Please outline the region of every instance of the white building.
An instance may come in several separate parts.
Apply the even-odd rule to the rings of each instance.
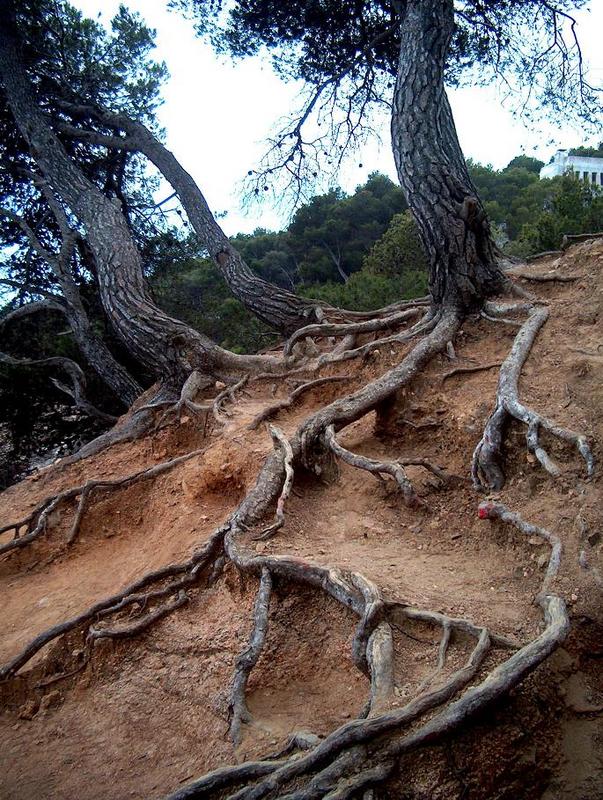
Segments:
[[[540,179],[547,178],[551,178],[571,172],[575,173],[578,178],[580,179],[599,186],[603,186],[603,158],[591,157],[587,157],[580,155],[569,155],[569,150],[558,150],[551,162],[540,169]]]

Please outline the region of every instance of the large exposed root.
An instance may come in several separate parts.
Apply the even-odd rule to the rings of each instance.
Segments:
[[[338,457],[350,465],[367,471],[381,478],[382,475],[387,474],[394,478],[400,489],[407,505],[414,507],[422,504],[415,492],[410,481],[407,476],[404,468],[408,466],[420,466],[429,471],[441,480],[446,483],[447,477],[445,472],[425,459],[419,458],[404,458],[389,462],[382,462],[352,452],[343,447],[336,439],[333,425],[329,425],[325,431],[324,440],[328,448]]]
[[[400,344],[406,343],[414,338],[428,333],[436,328],[441,315],[428,310],[420,320],[413,326],[399,333],[378,339],[350,349],[335,348],[332,352],[325,353],[310,362],[305,362],[301,365],[281,374],[281,377],[288,377],[304,373],[315,372],[325,366],[363,357],[385,345]],[[269,378],[274,379],[275,373],[264,372],[256,376],[256,380]],[[349,336],[345,336],[343,341],[347,340]],[[454,315],[451,311],[447,316]],[[356,338],[355,334],[351,334],[355,339]]]
[[[509,419],[513,418],[527,425],[527,446],[550,475],[559,476],[560,470],[550,457],[540,441],[540,429],[576,447],[585,462],[589,477],[594,471],[594,458],[585,436],[560,426],[522,404],[519,400],[518,384],[521,370],[529,354],[537,334],[548,318],[549,312],[547,308],[538,307],[530,310],[528,318],[518,332],[510,352],[501,367],[495,408],[486,424],[483,435],[475,450],[472,465],[472,476],[476,488],[499,490],[504,484],[504,474],[501,466],[504,429]]]
[[[288,357],[292,352],[295,345],[299,340],[307,337],[343,336],[350,334],[364,334],[395,327],[419,314],[419,307],[414,307],[396,313],[382,319],[373,318],[363,322],[340,324],[331,324],[327,323],[310,325],[296,331],[285,344],[283,354]]]
[[[285,514],[284,509],[285,503],[289,496],[293,485],[294,476],[293,463],[293,452],[290,444],[283,432],[274,426],[270,425],[268,427],[274,444],[280,455],[281,463],[285,473],[282,489],[278,498],[275,515],[275,521],[263,530],[261,534],[254,536],[254,540],[265,540],[272,537],[284,524],[285,520]]]
[[[270,427],[275,449],[266,459],[253,486],[226,522],[214,532],[205,546],[186,561],[157,569],[73,618],[42,632],[0,670],[0,680],[10,680],[43,648],[64,634],[81,636],[86,664],[93,659],[95,641],[136,636],[160,619],[173,612],[215,580],[226,562],[259,584],[249,645],[237,658],[232,684],[230,734],[238,743],[242,724],[251,720],[246,702],[246,684],[265,644],[271,593],[277,583],[312,588],[327,594],[359,618],[352,641],[352,662],[370,678],[370,692],[363,713],[320,739],[303,737],[277,755],[215,770],[170,795],[171,800],[226,797],[249,800],[276,796],[293,800],[351,798],[388,779],[396,768],[400,756],[448,735],[517,685],[563,641],[570,627],[564,601],[552,592],[561,559],[561,544],[557,536],[525,520],[499,503],[481,503],[479,517],[511,525],[527,536],[538,536],[552,549],[544,581],[536,599],[543,613],[544,627],[540,634],[521,646],[468,619],[453,617],[431,609],[420,609],[399,600],[384,600],[377,586],[361,574],[300,557],[255,549],[253,538],[267,538],[285,523],[285,502],[293,485],[295,465],[300,464],[318,473],[326,452],[371,473],[392,475],[409,501],[417,497],[404,472],[406,464],[418,464],[444,480],[445,472],[423,459],[380,461],[352,453],[338,442],[335,433],[377,408],[414,379],[423,367],[453,340],[462,320],[457,312],[450,310],[427,317],[403,336],[423,335],[397,366],[355,392],[338,399],[306,418],[289,441],[280,430]],[[592,472],[592,457],[584,439],[565,431],[521,406],[517,398],[518,375],[548,311],[533,308],[502,367],[498,393],[496,425],[502,425],[502,414],[524,420],[533,436],[540,426],[578,446]],[[408,703],[396,708],[392,627],[419,622],[439,632],[436,662]],[[80,525],[90,491],[118,482],[99,482],[84,493],[87,484],[58,502],[80,498],[74,524]],[[463,663],[450,664],[449,648],[467,640],[472,644]],[[45,680],[68,679],[84,667],[71,652],[62,674]],[[507,657],[495,667],[487,667],[493,648],[505,649]],[[136,608],[143,611],[124,622],[121,615]],[[145,470],[119,482],[130,481],[151,473]],[[274,523],[265,528],[265,521],[276,507]],[[48,506],[38,506],[34,526]],[[479,461],[485,446],[482,439],[475,458]],[[150,469],[168,468],[179,459]],[[308,390],[313,381],[298,388]]]
[[[329,323],[348,323],[360,320],[364,320],[387,317],[398,311],[418,306],[426,307],[431,305],[431,297],[427,295],[422,297],[408,300],[399,301],[384,307],[370,311],[354,311],[346,309],[325,308],[326,314],[322,314],[323,318],[320,322],[324,321],[325,317]]]
[[[240,724],[249,722],[251,718],[245,699],[245,693],[249,674],[258,661],[264,642],[268,625],[268,615],[270,599],[272,588],[272,579],[269,569],[263,568],[254,608],[254,626],[248,647],[237,658],[231,693],[231,714],[230,735],[236,746],[240,740]]]
[[[335,376],[328,376],[319,378],[303,383],[291,392],[288,397],[264,408],[252,421],[247,427],[251,430],[257,429],[261,423],[271,419],[282,410],[290,407],[303,395],[313,389],[326,384],[350,380],[352,376],[344,375],[337,375]]]

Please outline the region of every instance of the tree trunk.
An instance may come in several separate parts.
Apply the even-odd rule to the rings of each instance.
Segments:
[[[266,369],[270,367],[262,357],[239,357],[218,347],[208,338],[166,314],[153,303],[143,273],[141,260],[117,200],[108,199],[78,168],[68,155],[37,106],[22,61],[14,24],[13,3],[9,0],[2,0],[3,24],[0,28],[0,70],[9,106],[38,166],[52,189],[66,204],[82,223],[96,262],[100,297],[107,315],[117,333],[133,356],[163,382],[180,386],[191,371],[197,370],[207,375],[223,377],[254,365]]]
[[[7,324],[24,317],[42,311],[57,311],[65,316],[73,332],[77,344],[89,364],[114,394],[128,408],[141,393],[142,389],[128,372],[114,357],[102,339],[93,331],[88,317],[80,302],[79,307],[75,308],[69,302],[57,297],[57,299],[47,299],[30,303],[17,308],[0,318],[0,330]]]
[[[254,273],[245,262],[216,221],[201,191],[192,177],[182,166],[173,154],[142,124],[125,115],[83,105],[64,103],[64,107],[72,113],[95,117],[101,123],[122,130],[126,137],[107,136],[84,130],[78,132],[68,128],[71,134],[94,142],[141,153],[151,161],[171,185],[185,210],[192,227],[218,268],[233,294],[255,315],[271,327],[288,336],[301,327],[323,319],[318,310],[323,304],[317,301],[301,297],[263,279]]]
[[[66,307],[65,315],[73,331],[75,340],[89,365],[122,403],[127,409],[142,392],[142,388],[129,373],[126,368],[117,361],[104,342],[92,329],[89,318],[85,312],[81,314],[71,307]]]
[[[495,248],[486,214],[469,175],[459,143],[444,85],[444,68],[454,25],[453,0],[408,0],[400,25],[401,46],[392,117],[392,136],[394,156],[400,181],[413,214],[430,264],[430,292],[436,306],[448,305],[464,311],[479,307],[487,296],[499,290],[503,284],[503,276],[497,265]]]

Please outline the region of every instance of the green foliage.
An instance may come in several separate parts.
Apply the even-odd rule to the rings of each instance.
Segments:
[[[402,289],[400,279],[393,277],[388,277],[371,273],[363,269],[352,275],[346,284],[334,283],[303,285],[299,287],[300,294],[316,299],[323,300],[332,305],[353,310],[369,310],[387,305],[401,299],[420,295],[424,292],[425,276],[416,275],[410,276],[407,285]],[[416,287],[412,287],[411,278],[416,279]]]
[[[569,156],[577,156],[592,157],[603,158],[603,142],[600,142],[598,146],[594,147],[580,146],[569,150]]]
[[[361,268],[363,259],[373,244],[385,231],[393,215],[407,207],[402,190],[387,177],[377,173],[372,173],[364,186],[359,186],[354,194],[348,197],[339,189],[333,189],[327,194],[314,197],[297,211],[288,229],[288,245],[298,266],[298,277],[305,283],[311,283],[343,281]]]
[[[157,303],[167,311],[208,336],[224,347],[235,352],[255,352],[275,340],[275,334],[247,310],[231,293],[213,261],[206,259],[191,259],[179,262],[173,262],[151,278],[151,284]]]
[[[308,296],[323,300],[333,305],[354,310],[368,310],[390,304],[398,300],[423,295],[427,288],[427,263],[415,223],[409,211],[393,216],[387,229],[375,243],[363,260],[362,268],[351,276],[345,284],[329,282],[321,284],[316,283],[300,287],[300,292]]]
[[[469,172],[491,221],[504,229],[509,239],[514,240],[519,234],[523,225],[534,219],[543,208],[549,193],[548,182],[539,180],[538,174],[534,169],[512,165],[524,156],[512,160],[504,170],[496,171],[490,165],[486,166],[467,160]]]
[[[400,277],[404,279],[407,275],[415,273],[427,274],[428,266],[424,250],[419,235],[418,230],[410,211],[394,216],[387,230],[375,244],[364,260],[363,268],[370,273],[390,277]]]
[[[401,190],[385,177],[375,174],[349,198],[338,189],[316,197],[299,209],[288,229],[277,233],[259,229],[252,234],[240,234],[232,240],[250,266],[264,277],[329,304],[356,310],[370,310],[402,299],[421,295],[427,292],[427,264],[416,226],[409,211],[400,212]],[[469,161],[470,173],[489,214],[497,243],[512,255],[524,256],[559,246],[563,234],[603,229],[603,196],[600,190],[571,176],[539,181],[540,160],[518,155],[501,171]],[[165,259],[164,267],[154,273],[153,286],[160,305],[230,349],[238,352],[256,350],[271,342],[270,332],[233,299],[212,261]],[[351,272],[348,282],[342,282],[327,246],[340,248],[342,265]],[[168,245],[165,253],[177,255]]]
[[[580,180],[574,174],[567,174],[548,181],[541,181],[546,185],[547,197],[539,213],[523,226],[518,239],[507,248],[511,255],[524,256],[547,250],[560,248],[564,234],[576,234],[603,230],[603,192],[601,188]]]
[[[524,169],[537,175],[539,175],[541,169],[545,163],[536,158],[524,155],[520,155],[515,157],[509,162],[504,171],[517,168]]]
[[[259,228],[251,234],[239,234],[232,239],[233,244],[241,254],[248,265],[263,278],[280,286],[291,289],[296,281],[296,266],[295,259],[289,245],[289,237],[287,232],[274,232]]]

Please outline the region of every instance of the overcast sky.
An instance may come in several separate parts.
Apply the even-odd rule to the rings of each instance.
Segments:
[[[282,83],[273,73],[269,62],[254,57],[233,65],[224,58],[217,58],[209,45],[195,37],[192,24],[176,13],[167,11],[167,0],[126,0],[124,5],[139,12],[148,24],[157,30],[156,58],[166,62],[171,76],[163,91],[165,101],[158,114],[167,132],[167,144],[198,183],[214,212],[228,212],[220,222],[229,236],[239,231],[250,232],[259,226],[277,230],[287,224],[286,217],[267,202],[244,213],[240,208],[239,195],[242,179],[258,162],[263,150],[263,144],[275,121],[295,105],[300,86]],[[532,132],[514,119],[495,89],[464,89],[449,93],[462,148],[466,156],[498,168],[505,166],[513,156],[523,152],[547,161],[557,147],[567,147],[582,143],[584,139],[580,131],[552,123],[543,125],[538,132]],[[382,145],[373,143],[362,150],[341,175],[340,186],[350,192],[376,169],[396,179],[389,139],[389,119],[383,118]],[[592,82],[599,86],[603,81],[603,0],[590,0],[591,11],[578,13],[578,31],[585,60],[589,64]],[[73,4],[89,16],[108,22],[119,6],[119,0],[72,0]]]

